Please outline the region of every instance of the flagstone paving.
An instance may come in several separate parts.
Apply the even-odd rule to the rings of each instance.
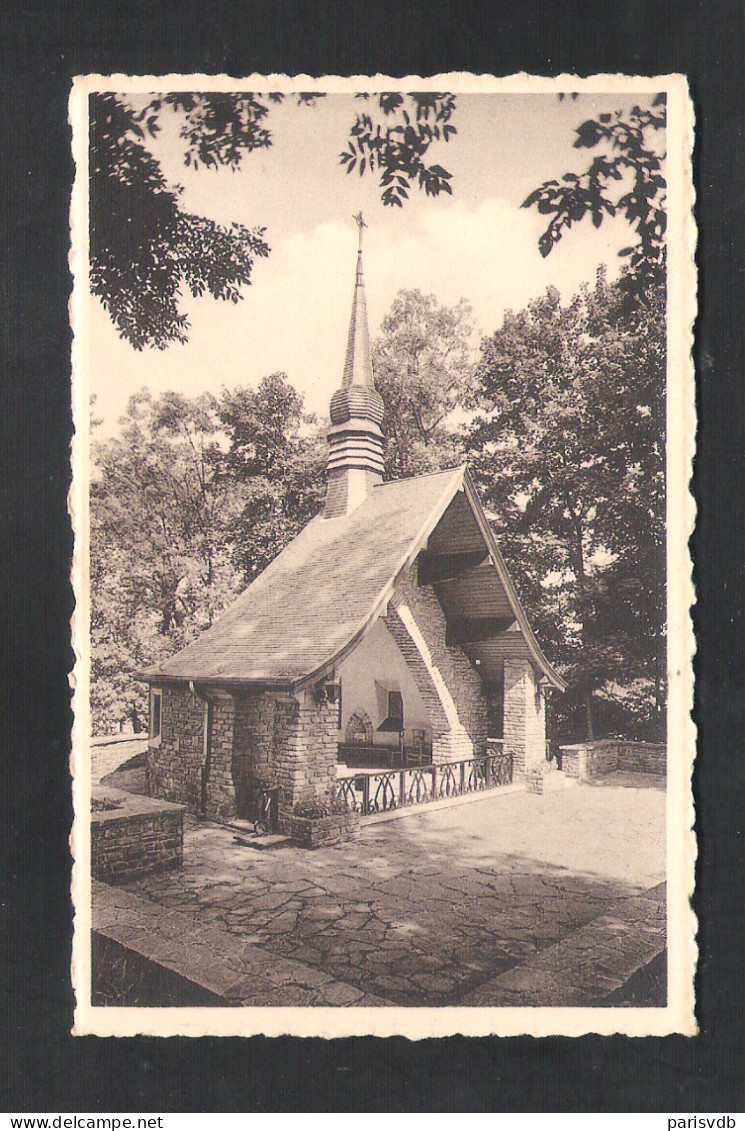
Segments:
[[[489,1004],[489,986],[504,1003],[518,1003],[524,979],[498,983],[505,973],[547,954],[549,970],[554,947],[576,938],[578,953],[587,954],[581,931],[609,916],[609,931],[624,931],[631,899],[661,883],[665,876],[664,793],[651,789],[580,786],[550,795],[516,794],[364,827],[357,843],[310,851],[289,846],[262,853],[238,844],[231,830],[187,817],[183,869],[126,884],[126,890],[188,917],[196,930],[214,929],[274,959],[268,966],[295,963],[330,978],[350,1005],[377,999],[401,1005]],[[600,990],[612,983],[613,950],[602,939],[595,979]],[[250,998],[250,977],[244,986],[252,1004],[279,1004],[274,990],[263,999],[260,985]],[[664,945],[664,916],[657,909],[657,951]],[[528,978],[528,997],[537,980]],[[623,951],[627,966],[632,945]]]

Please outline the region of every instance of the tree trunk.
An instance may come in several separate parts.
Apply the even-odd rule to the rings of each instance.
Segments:
[[[586,741],[593,741],[595,736],[593,720],[592,697],[592,692],[590,687],[586,684],[584,698],[586,717]]]
[[[586,576],[584,562],[583,533],[580,520],[575,517],[574,528],[575,539],[574,552],[575,561],[574,566],[579,592],[579,598],[581,629],[581,637],[583,650],[587,650],[588,634],[588,614],[586,588]],[[586,718],[586,741],[593,741],[595,737],[593,714],[592,690],[589,678],[585,677],[582,681],[584,702]]]

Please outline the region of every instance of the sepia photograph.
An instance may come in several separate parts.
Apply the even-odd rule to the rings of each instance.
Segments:
[[[74,444],[70,508],[75,532],[74,861],[76,1034],[185,1035],[694,1034],[695,921],[690,905],[694,877],[691,571],[687,545],[695,521],[689,486],[695,439],[691,324],[696,313],[691,174],[693,116],[682,76],[508,79],[451,74],[431,79],[89,75],[76,79],[70,103],[76,176],[71,213]]]

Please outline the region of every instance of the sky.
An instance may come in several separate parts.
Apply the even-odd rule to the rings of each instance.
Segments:
[[[281,370],[304,396],[306,408],[324,417],[341,378],[356,264],[357,229],[352,215],[362,209],[367,225],[364,235],[364,267],[371,334],[375,335],[399,288],[418,288],[448,305],[467,298],[473,308],[478,336],[496,331],[506,309],[518,310],[554,284],[566,299],[584,282],[593,282],[598,264],[607,263],[611,279],[619,272],[618,250],[629,243],[629,227],[621,220],[605,222],[599,231],[586,221],[574,228],[544,260],[536,245],[548,219],[519,205],[542,181],[587,168],[591,153],[573,148],[576,127],[590,116],[648,102],[651,96],[614,93],[559,100],[556,94],[459,94],[454,122],[459,133],[448,142],[429,148],[428,163],[438,162],[452,173],[453,194],[430,198],[415,188],[402,209],[382,206],[376,176],[346,175],[338,157],[361,103],[351,96],[333,93],[313,106],[297,107],[292,99],[269,111],[273,147],[249,154],[239,171],[185,168],[177,117],[168,111],[153,151],[169,181],[182,185],[181,208],[219,221],[265,227],[271,256],[255,263],[251,283],[238,305],[186,294],[181,305],[191,323],[188,344],[138,352],[119,338],[99,300],[90,299],[86,362],[102,437],[114,434],[130,395],[146,385],[155,396],[171,388],[190,396],[243,385],[255,387],[265,375]]]

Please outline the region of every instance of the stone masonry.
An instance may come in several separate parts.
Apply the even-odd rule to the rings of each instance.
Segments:
[[[122,882],[150,873],[180,866],[183,855],[183,808],[179,806],[113,789],[99,787],[93,791],[94,804],[99,803],[91,814],[91,871],[94,878],[110,883]]]
[[[185,804],[194,812],[202,812],[216,820],[232,819],[244,806],[245,791],[252,780],[279,787],[279,829],[286,829],[296,802],[324,795],[334,783],[338,740],[338,706],[314,695],[313,690],[302,693],[298,699],[257,694],[237,698],[220,692],[207,692],[207,703],[182,686],[164,687],[160,742],[150,747],[147,763],[147,782],[150,795]],[[208,755],[205,759],[205,712],[209,709]]]
[[[504,663],[504,750],[513,757],[513,782],[522,781],[530,771],[541,767],[546,755],[545,720],[545,700],[537,685],[532,665],[526,659],[506,659]]]
[[[311,689],[300,694],[299,700],[278,703],[275,724],[273,756],[275,782],[279,787],[279,827],[281,832],[289,832],[291,814],[296,803],[322,797],[330,791],[336,781],[338,706],[324,699],[320,703]]]
[[[184,685],[165,685],[163,689],[160,738],[151,743],[147,756],[146,775],[148,794],[168,801],[186,804],[193,813],[199,811],[203,757],[205,705]]]
[[[235,791],[237,814],[245,817],[249,815],[251,789],[258,783],[267,786],[275,785],[273,760],[276,703],[264,694],[254,693],[237,698],[232,763],[232,778]]]
[[[418,586],[415,565],[399,580],[385,621],[413,674],[422,698],[428,709],[433,730],[433,760],[438,763],[465,759],[485,754],[488,726],[486,690],[477,672],[459,646],[446,646],[446,623],[444,613],[432,586]]]
[[[231,696],[220,694],[215,695],[209,694],[210,723],[209,751],[204,778],[204,811],[207,816],[220,820],[229,819],[236,816],[236,798],[232,767],[236,710],[236,700]]]
[[[603,739],[589,742],[561,747],[563,769],[566,776],[580,780],[591,781],[617,771],[631,773],[644,773],[664,778],[666,774],[666,745],[610,739]]]

